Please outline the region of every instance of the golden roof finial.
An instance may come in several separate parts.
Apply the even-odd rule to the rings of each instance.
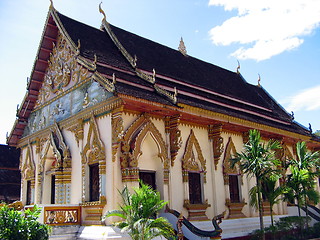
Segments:
[[[103,14],[104,17],[103,17],[102,21],[106,21],[106,15],[101,6],[102,5],[102,1],[99,5],[99,12]]]
[[[237,70],[237,74],[240,74],[240,70],[239,72],[240,68],[240,64],[238,60],[237,59],[238,64],[237,68],[236,72]]]
[[[50,9],[54,8],[53,5],[53,0],[50,0],[50,8],[49,6]]]
[[[258,87],[261,87],[260,83],[261,79],[260,74],[258,74],[259,78],[258,76]]]
[[[186,47],[184,43],[182,36],[181,38],[178,49],[185,57],[187,54]]]

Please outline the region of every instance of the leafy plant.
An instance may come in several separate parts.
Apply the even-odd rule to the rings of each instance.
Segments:
[[[249,140],[244,146],[244,150],[240,153],[236,153],[235,157],[230,160],[233,168],[239,162],[240,169],[250,177],[255,177],[256,181],[256,188],[258,208],[259,212],[260,225],[260,229],[263,233],[264,229],[263,217],[262,198],[261,194],[262,192],[262,180],[265,176],[269,176],[273,174],[275,170],[274,166],[279,164],[274,155],[274,150],[278,149],[281,147],[278,141],[268,141],[265,145],[263,142],[259,131],[255,129],[249,131]]]
[[[33,209],[28,209],[23,212],[10,208],[6,205],[0,206],[0,239],[15,240],[48,240],[51,229],[50,227],[44,224],[38,223],[37,219],[40,214],[41,209],[35,205]]]
[[[131,194],[126,186],[120,193],[123,201],[124,202],[120,206],[120,210],[115,210],[107,212],[103,219],[112,216],[117,216],[123,219],[123,220],[115,224],[123,231],[127,231],[133,240],[150,240],[158,236],[162,236],[168,239],[174,239],[174,231],[170,223],[165,219],[161,217],[156,218],[158,212],[168,203],[161,200],[159,193],[155,191],[149,186],[142,183],[140,184],[140,188],[133,188],[134,192]]]

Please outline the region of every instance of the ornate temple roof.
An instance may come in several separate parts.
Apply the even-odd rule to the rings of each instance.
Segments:
[[[107,78],[115,75],[118,80],[114,83],[116,95],[120,97],[131,96],[160,104],[164,106],[168,106],[177,113],[186,105],[197,108],[206,110],[283,130],[307,137],[313,137],[309,130],[295,122],[290,114],[285,111],[260,85],[256,86],[248,83],[239,72],[233,72],[211,64],[150,40],[124,30],[110,24],[103,18],[101,30],[72,19],[58,12],[51,6],[48,15],[42,38],[28,87],[28,91],[22,104],[17,113],[17,120],[8,140],[9,144],[16,145],[22,135],[30,114],[33,110],[42,84],[49,57],[59,32],[65,35],[71,44],[78,48],[80,57],[95,64],[95,70]],[[233,125],[233,130],[237,130],[240,126]],[[185,121],[191,116],[185,115]]]

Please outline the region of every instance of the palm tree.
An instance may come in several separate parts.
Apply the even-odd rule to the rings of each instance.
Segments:
[[[260,230],[264,233],[263,213],[261,192],[262,186],[262,180],[264,176],[272,175],[275,170],[274,166],[279,164],[274,155],[274,150],[278,149],[281,147],[278,141],[268,141],[265,145],[262,141],[261,136],[259,131],[255,129],[249,131],[249,141],[244,145],[244,149],[241,153],[237,153],[231,160],[231,166],[233,167],[239,162],[240,169],[250,177],[255,177],[256,181],[256,187],[258,207],[259,212],[260,226]]]
[[[275,174],[273,175],[264,177],[262,181],[262,194],[270,204],[270,211],[271,223],[272,227],[274,226],[273,211],[273,206],[278,203],[281,199],[280,196],[286,192],[286,187],[281,185],[277,187],[277,183],[280,177],[280,175],[279,174]],[[252,188],[251,188],[249,192],[250,200],[250,205],[258,209],[257,196],[257,188],[256,186]]]
[[[301,208],[302,204],[305,204],[306,209],[306,213],[308,216],[308,210],[307,206],[308,200],[313,200],[316,204],[319,200],[319,194],[314,189],[314,177],[320,174],[318,170],[320,163],[320,152],[318,151],[313,153],[308,150],[305,142],[297,142],[296,147],[297,159],[291,159],[289,162],[289,167],[291,172],[288,176],[287,185],[290,190],[287,195],[287,199],[291,200],[296,199],[297,201],[299,216],[301,216]]]
[[[103,219],[112,216],[117,216],[123,219],[123,220],[115,224],[124,231],[127,231],[133,240],[150,240],[158,236],[162,236],[168,239],[174,239],[174,231],[170,223],[165,219],[161,217],[157,218],[156,217],[158,213],[167,203],[160,199],[160,194],[152,189],[150,186],[140,183],[140,188],[134,188],[134,192],[131,194],[126,186],[121,193],[120,191],[123,202],[120,206],[120,210],[115,210],[107,212]]]

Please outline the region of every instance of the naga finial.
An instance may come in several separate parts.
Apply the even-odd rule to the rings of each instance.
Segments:
[[[309,131],[311,135],[313,131],[312,128],[311,123],[309,123]]]
[[[258,76],[258,87],[261,87],[260,80],[261,82],[261,78],[259,73]]]
[[[156,77],[156,71],[153,67],[153,74],[152,77],[154,81]]]
[[[116,77],[115,73],[113,73],[112,78],[112,83],[115,84],[116,82]]]
[[[240,68],[240,64],[238,60],[237,59],[238,65],[236,70],[237,74],[240,74],[240,70],[239,72]]]
[[[102,1],[99,5],[99,12],[102,13],[104,17],[103,17],[102,21],[106,21],[106,15],[104,11],[101,6],[102,5]]]

